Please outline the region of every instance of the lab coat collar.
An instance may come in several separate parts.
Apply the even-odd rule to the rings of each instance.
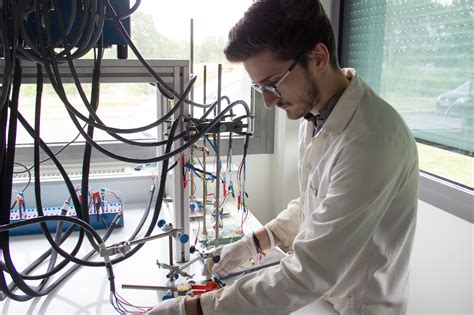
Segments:
[[[337,136],[344,131],[353,115],[366,91],[366,85],[360,79],[355,69],[351,68],[344,68],[342,70],[346,76],[351,82],[342,94],[320,132],[324,132],[332,136]]]

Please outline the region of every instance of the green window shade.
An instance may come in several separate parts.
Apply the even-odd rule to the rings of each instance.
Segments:
[[[472,158],[474,150],[474,64],[473,60],[474,46],[474,6],[471,0],[393,0],[389,1],[371,0],[343,1],[343,16],[341,46],[341,66],[355,68],[363,79],[380,95],[399,111],[419,142],[449,150],[469,157],[467,186],[473,187],[473,169]]]
[[[347,21],[344,25],[344,49],[342,49],[344,64],[357,69],[360,74],[363,75],[365,81],[375,90],[379,90],[380,86],[383,60],[385,29],[385,22],[386,4],[382,1],[373,0],[369,1],[347,1],[347,9],[344,15],[344,21]]]

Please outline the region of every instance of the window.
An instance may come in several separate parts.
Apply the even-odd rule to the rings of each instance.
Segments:
[[[156,88],[148,83],[155,81],[138,60],[104,60],[101,69],[102,76],[100,105],[98,111],[98,115],[106,125],[119,128],[130,128],[145,125],[153,122],[159,118],[157,111],[162,98]],[[49,84],[45,83],[42,104],[41,137],[49,146],[54,153],[76,137],[79,133],[73,124],[62,102]],[[184,88],[184,82],[188,81],[189,67],[189,62],[176,60],[149,60],[149,63],[165,82],[173,87],[176,91],[181,92]],[[36,67],[33,63],[23,62],[23,83],[20,91],[19,110],[33,127],[34,122]],[[141,148],[137,150],[135,146],[126,145],[117,141],[105,132],[95,129],[94,138],[106,149],[119,154],[132,157],[141,158],[156,156],[156,147]],[[17,138],[16,161],[28,165],[32,165],[32,138],[19,124]],[[61,65],[60,70],[69,102],[79,111],[86,115],[87,112],[73,82],[67,65]],[[75,65],[86,95],[90,98],[90,92],[93,63],[91,59],[75,60]],[[83,139],[80,135],[76,143],[65,150],[58,156],[61,162],[67,164],[81,164],[83,157]],[[131,134],[120,134],[125,138],[141,141],[157,141],[158,133],[155,128],[143,132]],[[112,160],[94,150],[94,162],[109,162]]]
[[[365,81],[380,95],[398,110],[417,139],[420,159],[420,168],[425,174],[422,183],[427,178],[445,183],[444,187],[451,187],[465,192],[471,199],[474,185],[473,163],[474,143],[474,79],[473,75],[474,25],[472,2],[468,0],[426,0],[420,1],[398,0],[377,1],[365,0],[361,1],[341,1],[340,46],[340,59],[342,67],[354,67]],[[464,217],[472,221],[472,205],[466,204],[461,212],[465,213]],[[422,185],[419,197],[423,199],[424,188]]]
[[[121,128],[131,128],[146,125],[154,121],[157,116],[156,97],[156,88],[147,83],[136,83],[132,84],[123,82],[119,83],[101,83],[101,99],[97,114],[106,125]],[[45,85],[42,100],[43,105],[41,114],[46,124],[41,131],[41,138],[48,143],[62,143],[79,135],[78,142],[83,142],[84,140],[70,120],[68,113],[62,101],[50,85]],[[34,126],[34,109],[36,84],[24,84],[20,92],[19,109],[31,125]],[[74,84],[67,84],[65,88],[67,92],[70,103],[78,109],[83,115],[88,116],[87,110],[83,104]],[[138,134],[122,134],[125,138],[143,141],[156,139],[156,134],[145,131]],[[33,139],[22,127],[17,133],[17,144],[24,145],[33,144]],[[115,140],[110,135],[98,128],[94,133],[94,140],[101,142]],[[90,96],[91,84],[82,84],[86,94]]]

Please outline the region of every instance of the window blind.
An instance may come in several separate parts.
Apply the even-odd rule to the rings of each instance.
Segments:
[[[474,150],[474,65],[473,61],[474,45],[474,5],[472,0],[360,0],[358,1],[343,1],[343,14],[341,46],[341,66],[355,68],[363,79],[380,95],[399,111],[416,137],[418,141],[446,149],[472,157]]]

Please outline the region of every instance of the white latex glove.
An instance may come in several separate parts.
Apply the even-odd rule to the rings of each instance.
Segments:
[[[152,315],[185,315],[185,301],[186,297],[184,296],[178,296],[178,297],[170,299],[163,301],[156,305],[149,311],[145,314]]]
[[[219,262],[212,267],[212,271],[221,277],[228,275],[231,271],[247,262],[252,258],[256,258],[257,254],[255,246],[252,238],[252,234],[247,234],[241,239],[236,242],[230,244],[224,245],[220,254],[220,258]]]

